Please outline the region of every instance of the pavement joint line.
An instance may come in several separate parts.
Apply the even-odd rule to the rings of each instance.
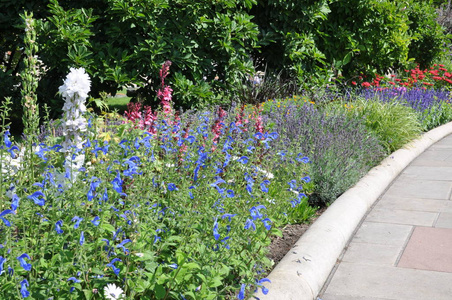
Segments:
[[[419,227],[414,225],[413,225],[409,234],[402,248],[402,249],[399,254],[394,264],[394,267],[397,267],[400,260],[403,255],[408,244],[413,234],[416,227]]]
[[[260,290],[252,296],[265,300],[273,299],[278,300],[315,300],[319,294],[347,243],[364,217],[376,201],[380,198],[395,179],[413,160],[435,143],[452,133],[452,121],[428,132],[390,155],[377,166],[373,168],[354,186],[342,194],[310,227],[295,244],[299,245],[297,254],[289,252],[275,267],[271,273],[267,276],[271,283],[265,285],[269,290],[269,294],[265,295]],[[294,260],[304,257],[309,257],[310,261],[301,260],[303,263],[293,263]]]
[[[435,228],[439,219],[439,218],[441,214],[441,212],[438,212],[436,217],[432,225],[433,228]]]

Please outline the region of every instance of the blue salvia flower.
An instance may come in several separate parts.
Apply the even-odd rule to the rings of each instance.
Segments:
[[[238,161],[243,164],[247,164],[249,160],[250,159],[246,156],[243,156],[239,158]]]
[[[29,285],[28,281],[25,279],[20,282],[21,286],[20,292],[23,298],[26,298],[30,296],[30,292],[27,289],[27,288]]]
[[[7,148],[10,148],[12,145],[12,143],[9,138],[10,133],[9,130],[6,130],[4,134],[4,143]]]
[[[45,144],[41,143],[39,146],[39,150],[36,152],[35,153],[36,155],[46,162],[49,159],[45,156],[45,152],[49,151],[49,149],[47,149]]]
[[[124,245],[127,243],[133,242],[129,239],[124,239],[126,240],[123,240],[120,244],[115,247],[118,248],[123,248],[121,249],[125,252],[123,253],[128,253],[129,251]]]
[[[169,183],[168,185],[168,189],[169,191],[173,191],[175,190],[177,191],[178,189],[174,183]]]
[[[12,276],[14,275],[14,269],[12,267],[8,266],[8,273],[11,277]]]
[[[222,219],[228,218],[229,223],[230,222],[232,217],[236,216],[238,214],[233,214],[225,213],[227,214],[224,214],[221,216],[221,220]]]
[[[100,223],[100,218],[101,217],[97,216],[91,221],[94,226],[98,226]]]
[[[30,259],[29,255],[25,253],[16,258],[19,260],[21,267],[27,271],[30,271],[32,267],[32,265],[26,262],[25,259],[25,258]]]
[[[76,216],[74,217],[73,217],[71,221],[73,222],[77,222],[74,225],[74,229],[76,229],[80,226],[80,222],[84,219],[83,218]]]
[[[63,223],[63,222],[64,221],[60,220],[56,222],[55,225],[55,229],[57,233],[58,234],[62,234],[64,232],[61,228],[61,227]]]
[[[270,181],[269,180],[265,180],[259,185],[261,186],[261,190],[266,193],[270,192],[269,191],[269,190],[266,185],[270,184]]]
[[[40,205],[38,206],[43,206],[45,205],[45,201],[44,194],[40,191],[36,191],[31,195],[27,196],[27,198],[33,200],[35,204]],[[41,197],[43,198],[40,198]]]
[[[299,153],[296,158],[297,161],[300,162],[305,163],[309,163],[310,161],[308,157],[302,155],[304,154],[300,153]]]
[[[122,260],[118,258],[114,258],[111,262],[106,265],[107,267],[111,267],[114,273],[118,276],[120,271],[121,270],[114,265],[117,261],[121,261]]]
[[[245,292],[246,284],[242,284],[241,287],[239,294],[237,296],[238,299],[241,300],[245,299]]]
[[[84,243],[85,239],[84,235],[84,231],[82,231],[80,237],[79,244],[82,246]]]
[[[6,226],[11,227],[11,223],[6,219],[3,217],[8,214],[13,214],[14,212],[13,210],[7,209],[0,213],[0,218]]]
[[[109,201],[108,200],[108,194],[107,189],[106,187],[102,196],[102,200],[105,202]]]
[[[177,269],[178,268],[178,264],[174,263],[170,264],[168,266],[173,269]]]
[[[253,221],[254,220],[252,220],[248,218],[247,218],[244,228],[245,229],[247,229],[245,230],[252,228],[255,232],[256,228],[256,227]]]
[[[4,268],[3,266],[6,261],[6,258],[3,258],[1,255],[0,258],[0,275],[4,272]]]
[[[261,209],[265,209],[267,208],[263,205],[259,205],[255,207],[253,206],[250,210],[249,208],[250,214],[253,220],[260,219],[264,216],[258,211]]]
[[[11,158],[13,159],[17,158],[17,154],[13,151],[19,151],[19,148],[16,146],[12,146],[11,148],[7,150],[10,154]]]
[[[271,223],[273,222],[268,218],[266,218],[262,220],[263,223],[265,228],[267,229],[265,230],[270,230],[272,226]]]
[[[258,281],[257,281],[256,285],[259,287],[261,287],[262,291],[263,294],[266,295],[268,294],[269,290],[264,286],[263,285],[264,282],[268,282],[271,283],[271,282],[268,278],[264,278],[262,279]]]
[[[79,283],[82,281],[80,280],[75,277],[71,277],[66,281],[73,281],[75,283]]]
[[[307,183],[309,183],[311,180],[309,176],[304,176],[306,177],[301,178],[301,180]]]
[[[124,192],[123,194],[122,187],[123,181],[121,180],[119,172],[118,171],[117,175],[111,182],[113,186],[113,189],[117,192],[122,196],[127,196]]]
[[[290,187],[290,189],[294,190],[297,189],[297,184],[295,179],[292,179],[292,180],[288,182],[288,183]]]
[[[219,230],[218,226],[217,217],[214,222],[213,233],[215,240],[218,240],[220,237],[220,233],[219,235],[218,228]]]
[[[233,198],[235,195],[233,190],[229,189],[226,191],[226,196],[229,198]]]

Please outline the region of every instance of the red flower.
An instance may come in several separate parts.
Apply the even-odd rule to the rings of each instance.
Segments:
[[[361,85],[364,87],[369,87],[372,85],[368,82],[363,82]]]
[[[353,81],[350,83],[354,86],[356,86],[358,84],[354,81]]]

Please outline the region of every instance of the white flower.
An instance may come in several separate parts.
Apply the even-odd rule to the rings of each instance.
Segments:
[[[74,69],[76,68],[70,68],[70,72],[67,76],[65,81],[63,85],[58,88],[60,92],[64,98],[73,98],[76,94],[78,98],[82,98],[86,99],[90,90],[91,81],[88,74],[86,73],[84,68]]]
[[[105,286],[104,289],[104,297],[105,295],[106,299],[115,300],[122,299],[122,295],[123,291],[120,287],[118,287],[114,284],[107,284],[106,288]]]

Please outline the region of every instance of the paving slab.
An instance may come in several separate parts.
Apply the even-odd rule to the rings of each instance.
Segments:
[[[377,265],[388,266],[394,266],[401,254],[404,248],[403,246],[396,246],[380,244],[372,244],[364,243],[352,242],[348,247],[341,261],[348,262]]]
[[[407,178],[422,179],[428,180],[451,181],[452,179],[452,166],[411,166],[403,172],[403,176]]]
[[[448,228],[416,227],[414,230],[400,259],[397,266],[404,268],[425,270],[451,273],[451,280],[452,278],[452,229]]]
[[[439,214],[435,212],[415,211],[404,210],[378,209],[374,208],[368,215],[366,219],[367,221],[374,222],[384,223],[401,224],[423,226],[432,226],[438,217]]]
[[[444,212],[440,213],[438,218],[435,224],[435,227],[442,228],[452,228],[452,212]],[[450,250],[452,254],[452,247]]]
[[[362,297],[365,299],[380,298],[385,299],[408,300],[424,300],[428,299],[441,300],[450,300],[452,293],[452,273],[439,272],[383,266],[342,262],[336,271],[334,276],[331,281],[325,294],[319,298],[323,300],[333,300],[328,295],[348,297],[348,299],[354,299],[351,297]]]
[[[452,201],[448,200],[431,199],[413,198],[408,199],[404,197],[398,196],[384,195],[377,203],[373,209],[381,209],[404,210],[412,211],[435,212],[440,212],[448,210],[452,211]]]
[[[402,196],[402,194],[404,198],[416,198],[433,199],[437,199],[446,200],[450,198],[450,194],[452,190],[452,182],[448,181],[442,181],[426,180],[414,179],[401,175],[389,188],[386,192],[386,195],[397,196]]]
[[[397,246],[403,246],[406,242],[412,231],[413,226],[409,225],[393,224],[370,222],[365,221],[356,233],[351,242],[388,245]]]

